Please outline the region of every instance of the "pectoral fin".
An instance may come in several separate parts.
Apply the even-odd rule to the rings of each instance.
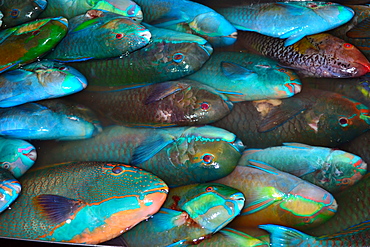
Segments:
[[[250,76],[256,73],[246,68],[241,65],[232,62],[228,62],[224,61],[222,62],[221,63],[221,69],[224,75],[231,80],[245,80],[245,78]]]
[[[154,102],[159,101],[164,98],[190,87],[182,83],[176,83],[173,81],[168,81],[170,82],[165,82],[156,84],[153,86],[153,90],[147,98],[145,102],[146,105]]]

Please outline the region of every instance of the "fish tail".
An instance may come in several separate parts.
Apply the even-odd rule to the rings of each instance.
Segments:
[[[317,242],[315,238],[292,228],[282,226],[278,225],[267,224],[265,225],[261,225],[258,227],[269,232],[270,234],[270,246],[273,247],[296,246],[294,247],[301,246],[312,246],[310,247],[317,246],[321,246]]]

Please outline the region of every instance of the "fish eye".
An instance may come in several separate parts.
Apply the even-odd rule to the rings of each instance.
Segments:
[[[344,178],[343,180],[342,178],[342,184],[348,184],[349,183],[349,179],[348,178]]]
[[[9,169],[10,167],[11,166],[7,163],[5,163],[5,165],[4,163],[2,167],[5,169]]]
[[[36,30],[32,32],[32,35],[36,35],[40,33],[40,30]]]
[[[60,70],[67,70],[67,67],[63,66],[58,69]]]
[[[121,166],[114,166],[116,167],[112,168],[112,172],[115,174],[119,174],[122,173],[123,169]]]
[[[353,45],[349,43],[344,43],[343,46],[344,48],[348,49],[353,47]]]
[[[206,192],[210,192],[214,191],[214,188],[212,186],[208,186],[205,190]]]
[[[318,7],[317,4],[313,3],[309,3],[308,6],[310,8],[314,8]]]
[[[213,160],[213,155],[207,154],[203,156],[203,161],[208,164],[212,162]]]
[[[14,18],[18,17],[19,13],[19,10],[17,9],[12,9],[10,13],[10,16]]]
[[[342,118],[338,118],[340,119],[338,120],[340,125],[343,127],[349,126],[348,125],[348,119],[344,117],[340,117]]]
[[[205,111],[209,109],[210,107],[210,105],[206,102],[204,102],[200,104],[200,108]]]
[[[119,33],[117,35],[116,33],[116,38],[119,39],[121,39],[123,36],[123,34]]]
[[[177,63],[179,63],[183,60],[184,56],[182,53],[175,53],[173,56],[173,61]]]
[[[279,72],[283,72],[283,73],[287,72],[287,70],[283,68],[278,69]]]
[[[303,222],[308,223],[310,222],[310,218],[306,217],[304,219],[303,217]]]

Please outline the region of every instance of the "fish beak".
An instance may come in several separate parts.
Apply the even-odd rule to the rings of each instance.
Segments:
[[[202,47],[206,52],[210,57],[213,52],[213,48],[209,42],[207,42],[203,45],[202,46]]]
[[[37,150],[33,149],[28,153],[27,153],[22,154],[26,156],[33,161],[36,161],[37,155],[36,151]]]

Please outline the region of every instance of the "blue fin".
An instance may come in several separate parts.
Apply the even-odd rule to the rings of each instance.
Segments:
[[[227,62],[223,61],[222,63],[221,61],[221,69],[224,75],[231,80],[243,80],[247,77],[253,74],[255,74],[256,73],[251,70],[247,69],[244,67],[238,64],[231,62]]]
[[[190,246],[185,244],[185,242],[188,240],[185,239],[181,240],[180,240],[172,244],[165,246],[168,247],[183,246],[181,247]]]
[[[172,135],[165,135],[161,134],[163,135],[157,135],[151,136],[149,137],[145,140],[137,147],[136,148],[133,154],[130,164],[135,166],[136,165],[140,164],[148,160],[163,149],[164,148],[171,143],[175,141]]]
[[[284,147],[285,146],[293,148],[302,149],[302,150],[307,149],[311,149],[314,147],[306,144],[300,143],[290,142],[292,143],[282,143]]]
[[[159,18],[148,23],[148,24],[152,25],[156,27],[160,27],[161,28],[186,22],[188,21],[184,12],[176,8],[173,8],[167,13]]]
[[[288,46],[292,45],[300,40],[306,36],[306,34],[304,33],[297,33],[299,34],[294,34],[290,36],[285,40],[284,45],[284,46]]]
[[[168,81],[170,82],[166,82],[155,84],[153,87],[153,91],[150,93],[145,102],[146,105],[160,100],[179,91],[183,90],[189,87],[181,83],[177,83],[174,81]]]
[[[350,38],[359,39],[369,39],[370,37],[370,18],[366,18],[363,20],[346,33],[346,36]]]
[[[72,217],[75,212],[82,206],[85,204],[81,201],[72,199],[57,195],[47,194],[42,194],[37,196],[33,199],[35,205],[41,212],[44,216],[55,224],[59,224],[63,222]]]
[[[313,243],[317,241],[316,240],[315,238],[311,236],[301,232],[295,229],[283,226],[268,224],[264,225],[261,225],[258,227],[269,232],[270,234],[270,246],[272,247],[295,246],[308,246]]]
[[[264,162],[256,160],[251,159],[247,161],[251,164],[247,164],[244,166],[255,168],[270,174],[276,175],[280,175],[279,174],[280,171],[272,166]]]
[[[167,231],[175,227],[177,227],[184,224],[185,223],[188,216],[185,212],[179,211],[174,210],[162,207],[158,213],[154,214],[152,219],[149,220],[152,221],[155,226],[155,230],[159,232]]]

